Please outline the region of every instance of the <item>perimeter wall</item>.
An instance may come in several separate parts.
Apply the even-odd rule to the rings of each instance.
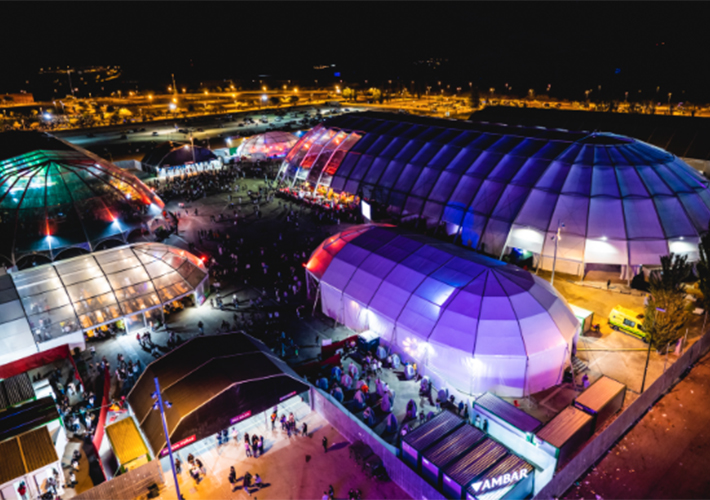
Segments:
[[[591,467],[651,408],[654,403],[679,381],[679,377],[710,349],[710,332],[707,332],[695,343],[674,363],[625,410],[610,424],[590,441],[564,468],[560,470],[544,488],[534,498],[541,499],[559,498]]]

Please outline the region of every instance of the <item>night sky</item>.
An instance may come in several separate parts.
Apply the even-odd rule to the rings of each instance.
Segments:
[[[36,76],[40,66],[120,65],[124,71],[121,84],[144,89],[169,83],[171,72],[179,80],[193,83],[231,79],[247,82],[264,74],[274,79],[298,79],[304,87],[321,73],[324,81],[334,78],[330,71],[314,72],[313,65],[335,64],[344,81],[380,83],[390,80],[409,83],[413,79],[435,85],[437,81],[466,88],[471,80],[482,90],[509,84],[515,93],[525,94],[530,87],[542,94],[550,83],[552,96],[580,98],[586,89],[601,89],[602,97],[622,97],[626,90],[632,96],[640,90],[646,99],[660,86],[657,99],[664,100],[670,91],[677,100],[710,101],[710,39],[705,26],[708,11],[706,3],[605,2],[585,3],[508,3],[402,3],[200,3],[196,2],[116,3],[87,3],[3,4],[5,22],[0,33],[2,72],[0,78],[0,91],[17,91]],[[414,62],[431,58],[447,59],[435,68]]]

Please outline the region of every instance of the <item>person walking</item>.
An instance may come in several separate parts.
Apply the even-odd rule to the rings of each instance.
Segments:
[[[304,422],[302,428],[302,435],[303,437],[307,437],[308,435],[308,427],[306,422]]]
[[[328,440],[326,436],[324,436],[322,440],[322,445],[324,449],[324,453],[327,453],[328,445]]]

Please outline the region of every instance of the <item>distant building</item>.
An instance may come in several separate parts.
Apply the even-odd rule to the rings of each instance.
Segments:
[[[4,94],[0,99],[0,104],[6,105],[7,104],[31,104],[35,103],[33,93],[14,93],[12,94]]]

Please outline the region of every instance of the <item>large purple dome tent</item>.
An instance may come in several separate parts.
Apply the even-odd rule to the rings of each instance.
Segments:
[[[546,281],[518,267],[477,254],[468,249],[382,225],[362,225],[352,227],[325,240],[313,253],[306,267],[311,296],[318,295],[323,313],[357,332],[371,331],[380,337],[380,342],[407,359],[418,362],[420,372],[461,392],[476,395],[490,390],[502,396],[523,397],[559,384],[574,351],[580,325],[563,297]]]

